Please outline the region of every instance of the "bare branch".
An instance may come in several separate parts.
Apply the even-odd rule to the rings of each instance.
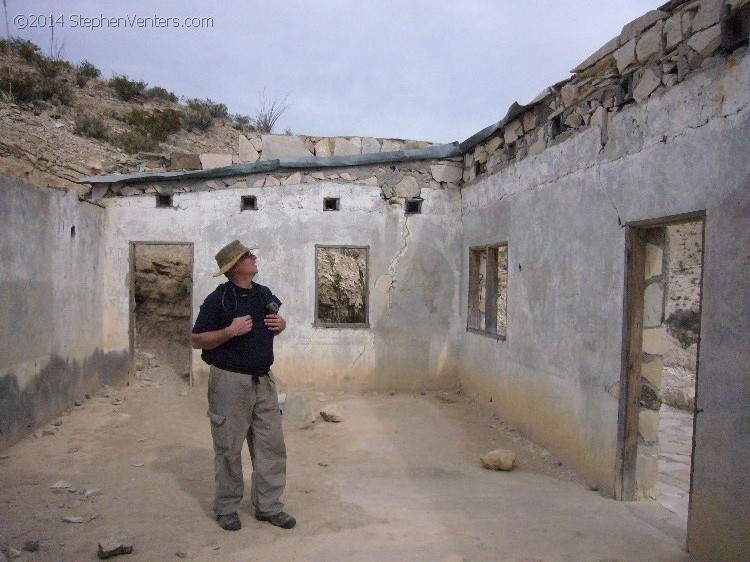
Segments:
[[[267,91],[264,87],[260,95],[260,104],[255,115],[255,127],[258,132],[268,134],[272,132],[275,125],[278,120],[289,107],[288,98],[288,94],[282,98],[276,97],[270,99]]]

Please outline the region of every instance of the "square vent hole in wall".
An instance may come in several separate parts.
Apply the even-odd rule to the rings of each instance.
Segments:
[[[409,215],[410,214],[422,214],[422,206],[423,200],[420,198],[415,198],[413,199],[407,199],[405,202],[405,214]]]
[[[253,211],[258,210],[257,204],[257,200],[256,196],[249,195],[247,196],[241,196],[241,211]]]
[[[156,208],[172,208],[173,204],[173,198],[171,194],[156,194]]]
[[[336,211],[340,210],[340,198],[326,197],[328,198],[324,198],[323,205],[323,211]]]

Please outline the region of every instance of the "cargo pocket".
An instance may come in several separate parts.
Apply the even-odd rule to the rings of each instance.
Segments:
[[[209,410],[207,414],[211,422],[211,432],[215,451],[223,451],[227,449],[226,423],[225,425],[226,416],[214,413]]]
[[[212,423],[218,426],[222,426],[226,420],[226,416],[221,415],[208,411],[207,414],[210,419]]]

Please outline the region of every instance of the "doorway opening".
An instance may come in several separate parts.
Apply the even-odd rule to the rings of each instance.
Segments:
[[[618,463],[617,470],[616,497],[623,500],[651,498],[688,522],[692,468],[696,449],[693,437],[696,407],[695,389],[699,368],[701,294],[704,245],[704,219],[702,215],[692,215],[628,226],[626,245],[626,283],[624,317],[623,371],[621,380]]]
[[[193,243],[132,242],[130,246],[131,266],[131,295],[130,334],[131,356],[135,359],[133,376],[148,385],[168,377],[176,377],[192,385],[192,352],[190,344],[190,334],[192,325],[193,255]]]

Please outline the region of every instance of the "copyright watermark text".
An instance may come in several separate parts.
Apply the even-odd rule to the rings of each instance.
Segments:
[[[57,27],[61,28],[90,30],[109,29],[210,29],[214,27],[214,19],[210,17],[182,17],[153,15],[149,16],[128,15],[118,16],[106,16],[102,14],[91,15],[75,14],[63,15],[51,13],[47,14],[40,13],[36,14],[16,14],[12,21],[14,26],[20,30]]]

